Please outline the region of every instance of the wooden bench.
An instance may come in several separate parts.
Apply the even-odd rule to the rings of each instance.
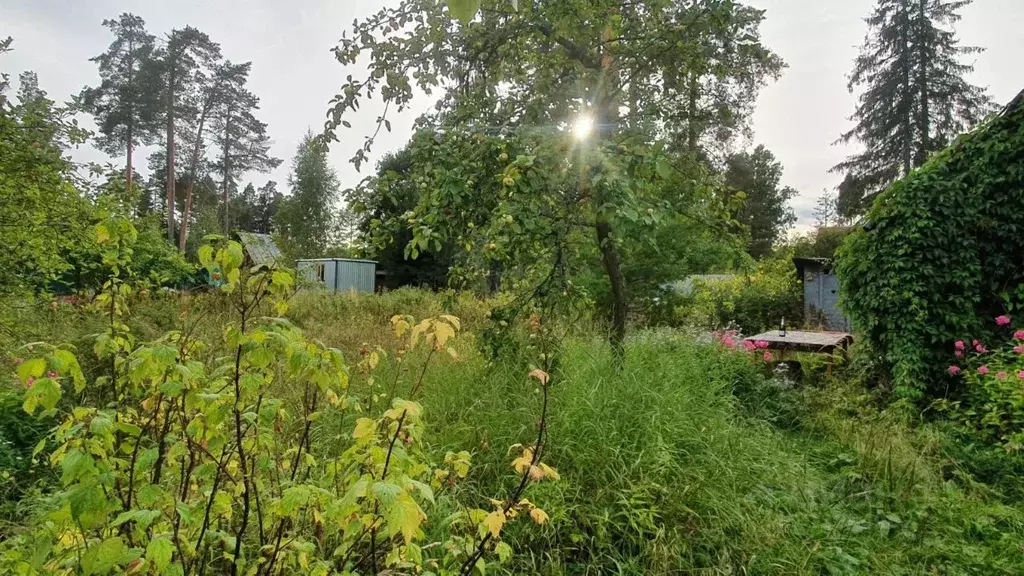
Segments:
[[[830,356],[828,366],[828,376],[832,375],[833,356],[838,351],[845,356],[853,339],[853,335],[845,332],[823,331],[807,331],[797,330],[787,331],[785,336],[780,336],[778,330],[773,330],[745,338],[745,341],[756,342],[760,341],[768,343],[768,349],[779,352],[781,358],[788,352],[824,353]]]

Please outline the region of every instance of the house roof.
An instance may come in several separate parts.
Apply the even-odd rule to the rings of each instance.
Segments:
[[[271,265],[277,262],[283,256],[270,235],[245,232],[238,232],[237,235],[244,248],[247,255],[255,266]]]

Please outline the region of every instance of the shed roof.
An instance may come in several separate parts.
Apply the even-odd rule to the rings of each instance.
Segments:
[[[296,261],[299,262],[349,262],[370,263],[377,264],[378,262],[373,260],[361,259],[339,258],[301,258]]]
[[[275,264],[282,254],[270,235],[245,232],[238,232],[237,235],[252,263],[258,266]]]
[[[661,289],[669,290],[681,295],[687,296],[693,293],[695,281],[706,283],[711,283],[731,280],[736,277],[732,274],[703,274],[688,276],[682,279],[663,285]]]

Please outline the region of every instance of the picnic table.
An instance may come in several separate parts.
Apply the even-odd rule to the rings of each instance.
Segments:
[[[778,330],[772,330],[745,338],[746,341],[756,342],[760,341],[768,343],[768,349],[779,351],[781,356],[790,351],[795,352],[819,353],[830,354],[828,372],[831,377],[832,365],[831,357],[838,351],[845,355],[853,338],[852,334],[835,331],[814,331],[788,330],[784,336],[780,336]]]

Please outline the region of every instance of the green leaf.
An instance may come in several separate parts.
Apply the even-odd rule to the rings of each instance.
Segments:
[[[39,378],[44,374],[46,367],[46,361],[42,358],[32,358],[21,363],[17,369],[17,375],[23,384],[28,382],[29,378]]]
[[[157,573],[161,573],[169,566],[172,556],[174,547],[170,539],[163,537],[158,537],[151,540],[146,549],[146,559],[152,563]]]
[[[51,378],[42,378],[35,381],[25,396],[23,404],[23,409],[29,414],[34,414],[36,408],[40,406],[46,410],[53,409],[59,401],[61,396],[61,390],[57,381]]]
[[[468,24],[475,16],[480,6],[480,0],[447,0],[449,11],[459,20],[464,24]]]
[[[499,562],[504,563],[513,555],[513,551],[511,547],[506,542],[502,541],[497,544],[495,548],[495,551],[499,559]]]
[[[199,248],[197,252],[198,258],[202,266],[207,267],[207,269],[212,261],[213,248],[209,245],[205,244]]]
[[[291,514],[307,504],[310,496],[310,490],[308,486],[300,485],[287,488],[282,495],[281,504],[281,510],[283,514]]]
[[[106,574],[116,567],[125,550],[124,544],[120,537],[115,536],[107,539],[98,544],[93,546],[86,551],[81,560],[82,573],[87,576],[94,574]]]
[[[402,492],[388,512],[386,521],[389,533],[393,535],[401,533],[406,543],[411,543],[422,521],[423,513],[418,505],[409,494]]]

